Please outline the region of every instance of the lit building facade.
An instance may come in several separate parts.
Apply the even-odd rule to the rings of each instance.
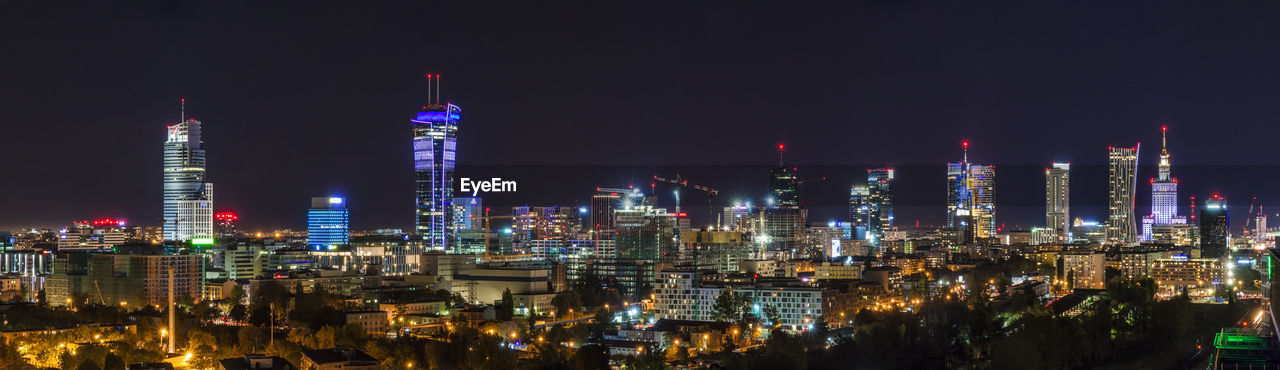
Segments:
[[[520,206],[512,208],[512,224],[513,241],[524,244],[532,240],[547,239],[569,239],[579,230],[579,212],[576,207],[562,206],[547,206],[541,207]]]
[[[766,258],[777,258],[782,259],[794,257],[804,243],[806,238],[807,210],[799,207],[770,207],[763,210],[762,225],[757,234],[758,242],[765,247]]]
[[[854,237],[857,239],[866,239],[868,223],[869,223],[871,210],[870,199],[870,190],[867,185],[855,185],[850,188],[849,204],[850,208],[850,221],[854,229]]]
[[[605,188],[597,187],[592,196],[590,211],[590,223],[588,229],[594,231],[599,238],[612,238],[616,221],[614,211],[632,206],[640,206],[643,202],[643,196],[638,189]]]
[[[349,215],[344,197],[313,197],[307,215],[308,235],[307,242],[309,249],[317,251],[335,249],[339,246],[349,245]]]
[[[868,169],[867,174],[868,202],[869,209],[867,223],[867,234],[866,239],[873,245],[879,245],[885,233],[892,229],[894,218],[892,185],[894,178],[894,170],[886,168],[880,169]]]
[[[421,247],[426,250],[437,251],[445,251],[452,221],[453,179],[454,175],[457,126],[461,116],[461,108],[452,104],[433,104],[424,107],[411,122],[413,137],[413,150],[416,179],[415,233],[423,243]]]
[[[1173,256],[1172,258],[1158,259],[1152,262],[1150,273],[1151,277],[1161,289],[1172,289],[1202,287],[1217,285],[1222,283],[1223,268],[1220,260],[1216,258],[1189,258],[1185,256]]]
[[[58,235],[58,250],[107,250],[114,246],[124,244],[126,240],[126,235],[124,231],[125,221],[107,218],[91,221],[85,221],[75,222],[72,226],[62,229]]]
[[[1073,289],[1105,289],[1105,279],[1106,257],[1105,253],[1068,253],[1062,255],[1063,265],[1063,277],[1067,278]]]
[[[1070,231],[1070,163],[1053,163],[1051,168],[1045,168],[1046,184],[1046,228],[1056,231],[1058,241],[1065,241],[1069,239],[1068,235]]]
[[[212,244],[213,239],[212,184],[206,181],[206,156],[201,137],[201,121],[190,119],[167,126],[167,137],[164,143],[163,166],[163,225],[164,241],[188,241],[194,244]]]
[[[676,214],[667,213],[665,209],[642,206],[615,211],[615,236],[617,257],[622,258],[655,260],[662,257],[677,258]]]
[[[771,171],[770,185],[771,185],[773,201],[771,205],[781,207],[800,207],[800,197],[798,188],[799,180],[796,169],[792,167],[780,166]]]
[[[1219,258],[1226,255],[1230,245],[1229,212],[1225,199],[1219,194],[1213,194],[1210,198],[1205,200],[1204,205],[1200,211],[1200,246],[1202,258]]]
[[[699,285],[696,271],[658,271],[654,288],[655,316],[659,319],[713,321],[715,300],[721,295],[728,292],[745,297],[750,304],[750,310],[758,317],[764,317],[763,313],[766,308],[771,307],[777,310],[780,322],[773,323],[788,331],[800,331],[811,329],[813,324],[822,318],[824,306],[823,298],[824,289],[815,287],[759,284],[729,285]]]
[[[964,142],[965,154],[963,162],[951,162],[947,164],[947,226],[958,230],[962,234],[961,241],[965,243],[973,242],[975,238],[994,238],[997,231],[995,201],[995,166],[969,163],[967,159],[968,142]]]
[[[985,238],[995,237],[998,230],[996,222],[995,193],[995,182],[996,174],[994,165],[985,165],[971,164],[970,168],[969,181],[973,204],[972,217],[974,224],[974,233],[976,237]]]
[[[1136,228],[1135,209],[1136,175],[1140,144],[1130,148],[1109,147],[1109,216],[1107,226],[1107,244],[1132,244],[1137,242],[1139,236]]]
[[[947,226],[959,230],[963,241],[968,242],[972,240],[972,210],[973,206],[971,193],[968,180],[969,172],[969,164],[965,162],[952,162],[947,164]]]
[[[1170,155],[1167,149],[1167,127],[1162,127],[1162,148],[1158,164],[1158,176],[1150,181],[1152,194],[1151,213],[1142,219],[1142,234],[1141,241],[1156,241],[1153,235],[1156,228],[1172,225],[1186,225],[1186,218],[1178,216],[1177,205],[1177,191],[1178,179],[1171,177],[1171,168]]]
[[[460,230],[479,229],[484,229],[484,210],[482,198],[477,197],[457,197],[452,199],[452,205],[453,209],[452,218],[452,226],[455,236]]]

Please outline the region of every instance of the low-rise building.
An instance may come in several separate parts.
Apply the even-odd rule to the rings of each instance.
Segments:
[[[402,315],[420,315],[424,314],[437,315],[444,315],[448,314],[448,307],[445,301],[424,301],[420,302],[378,303],[378,309],[385,313],[385,321],[392,322],[398,317]]]
[[[379,310],[354,310],[343,312],[346,324],[355,325],[363,329],[365,333],[376,338],[386,337],[389,328],[390,320],[387,312]]]
[[[858,263],[838,261],[834,262],[830,261],[824,261],[813,265],[813,279],[818,280],[858,279],[862,277],[861,276],[862,265]]]
[[[283,358],[263,355],[261,354],[245,354],[245,356],[220,360],[219,365],[222,370],[294,370],[296,368]]]
[[[1152,279],[1163,289],[1173,289],[1198,287],[1206,287],[1222,283],[1223,267],[1219,259],[1209,259],[1191,258],[1184,256],[1175,256],[1171,258],[1159,259],[1153,261],[1150,273]]]
[[[711,321],[714,313],[714,305],[717,298],[722,294],[729,292],[736,295],[743,295],[751,304],[751,309],[756,311],[757,316],[764,317],[764,311],[770,308],[778,310],[779,323],[784,329],[796,331],[807,329],[823,315],[823,289],[799,284],[791,285],[777,283],[709,284],[695,286],[694,281],[696,272],[688,271],[664,271],[657,274],[657,284],[654,290],[655,315],[660,319]]]
[[[330,349],[305,350],[301,352],[300,367],[303,370],[375,370],[379,368],[379,363],[376,359],[361,351],[349,348],[338,347]]]
[[[530,267],[495,267],[479,267],[471,269],[464,273],[455,274],[451,288],[454,293],[461,294],[463,298],[471,302],[490,304],[501,300],[504,292],[508,290],[513,294],[550,292],[550,283],[549,272],[546,268]]]

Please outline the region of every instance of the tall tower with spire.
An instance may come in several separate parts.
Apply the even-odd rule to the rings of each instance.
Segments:
[[[1171,176],[1171,157],[1167,149],[1167,126],[1162,126],[1162,149],[1159,156],[1157,177],[1150,180],[1152,195],[1151,212],[1142,221],[1142,232],[1141,241],[1152,241],[1156,230],[1163,226],[1176,225],[1186,225],[1186,218],[1178,216],[1177,209],[1177,190],[1178,180]]]
[[[201,134],[202,123],[198,120],[185,118],[185,99],[181,99],[180,121],[166,127],[167,134],[163,149],[163,224],[162,228],[164,240],[188,242],[198,245],[213,244],[212,184],[206,180],[206,157]]]
[[[978,238],[987,238],[994,237],[997,231],[995,217],[995,166],[970,163],[967,157],[968,141],[963,141],[962,146],[964,153],[963,162],[948,162],[947,167],[947,219],[948,227],[957,228],[962,243],[974,242]]]
[[[448,102],[439,104],[439,75],[428,75],[428,101],[410,122],[412,136],[416,192],[414,233],[420,238],[421,245],[410,248],[407,254],[420,253],[424,251],[445,251],[452,220],[453,179],[457,131],[462,109]],[[388,266],[384,266],[384,272],[399,275],[413,272],[408,262],[402,261],[398,257]],[[432,81],[436,83],[432,94]]]

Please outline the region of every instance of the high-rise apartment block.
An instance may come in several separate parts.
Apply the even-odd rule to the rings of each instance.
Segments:
[[[1136,174],[1140,145],[1130,148],[1109,147],[1109,216],[1107,226],[1107,244],[1132,244],[1137,242],[1139,236],[1136,228],[1135,209]]]
[[[1070,227],[1070,163],[1053,163],[1051,168],[1045,168],[1046,186],[1046,228],[1055,232],[1057,241],[1069,241]]]

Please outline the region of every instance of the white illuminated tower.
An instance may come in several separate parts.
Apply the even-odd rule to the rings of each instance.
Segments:
[[[1136,173],[1140,143],[1133,148],[1125,148],[1109,147],[1109,217],[1106,229],[1107,244],[1131,244],[1137,242],[1138,234],[1136,229],[1135,210]]]
[[[1046,184],[1046,227],[1055,231],[1058,239],[1063,241],[1067,240],[1070,218],[1070,184],[1070,163],[1053,163],[1051,168],[1045,168]]]
[[[1186,218],[1177,215],[1177,191],[1178,179],[1171,177],[1171,168],[1170,155],[1167,149],[1167,125],[1162,128],[1162,150],[1159,157],[1157,177],[1150,180],[1152,191],[1152,204],[1150,214],[1142,219],[1142,241],[1152,241],[1153,230],[1158,226],[1173,225],[1186,225]]]
[[[179,123],[167,126],[167,136],[164,146],[163,177],[163,235],[165,241],[186,241],[202,245],[212,244],[213,240],[212,183],[206,182],[206,157],[201,138],[201,122],[193,119],[186,119],[184,108]]]

